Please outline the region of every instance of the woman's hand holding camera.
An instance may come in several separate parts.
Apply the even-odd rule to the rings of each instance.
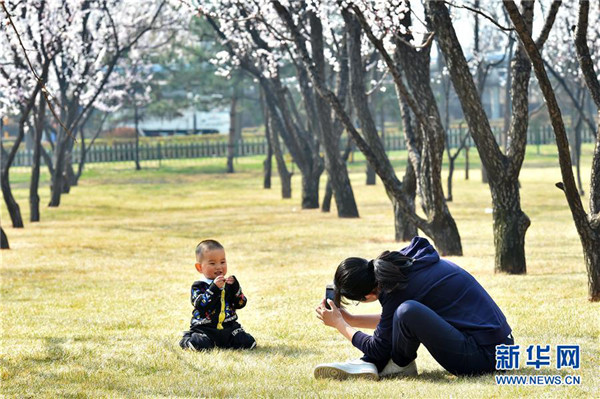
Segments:
[[[324,299],[315,310],[316,310],[317,316],[325,325],[339,329],[342,325],[346,323],[342,314],[339,308],[335,304],[332,300],[328,299]],[[329,305],[330,309],[327,309],[326,303]]]

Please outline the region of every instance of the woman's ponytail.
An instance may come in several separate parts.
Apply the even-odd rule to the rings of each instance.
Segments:
[[[408,283],[407,272],[412,267],[413,259],[405,256],[397,251],[385,251],[374,260],[368,262],[373,265],[374,276],[380,291],[386,293],[399,289],[404,289]]]

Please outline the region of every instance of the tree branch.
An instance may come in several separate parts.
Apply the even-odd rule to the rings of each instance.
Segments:
[[[482,11],[475,8],[463,5],[457,5],[451,2],[447,1],[442,1],[447,5],[457,8],[465,9],[475,13],[482,16],[503,31],[509,32],[514,31],[514,28],[508,28],[501,25],[493,18],[483,12]]]
[[[20,35],[13,21],[11,16],[6,7],[4,1],[1,1],[0,3],[16,35],[19,43],[23,51],[24,56],[35,79],[40,85],[41,89],[40,89],[46,101],[51,112],[55,118],[63,128],[69,137],[75,142],[77,142],[76,138],[72,135],[71,131],[67,128],[58,116],[55,111],[53,107],[49,98],[49,92],[40,76],[36,72],[28,56]]]

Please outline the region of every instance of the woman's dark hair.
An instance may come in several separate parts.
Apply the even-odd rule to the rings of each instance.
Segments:
[[[334,278],[334,303],[338,306],[343,303],[346,303],[345,299],[360,301],[364,300],[366,296],[374,290],[377,286],[374,273],[372,267],[369,267],[369,263],[366,259],[355,257],[350,257],[340,263],[336,270]]]
[[[388,293],[397,289],[402,289],[406,287],[408,280],[406,274],[409,269],[412,265],[413,260],[403,255],[396,251],[385,251],[374,260],[368,261],[366,259],[355,257],[348,258],[341,262],[337,268],[334,278],[334,302],[338,307],[342,303],[346,303],[343,299],[362,301],[366,299],[366,295],[370,294],[376,289],[384,293]]]
[[[397,251],[384,251],[373,261],[374,267],[374,274],[380,290],[385,293],[388,293],[398,289],[402,289],[406,288],[408,282],[407,273],[413,265],[413,259],[405,256]]]

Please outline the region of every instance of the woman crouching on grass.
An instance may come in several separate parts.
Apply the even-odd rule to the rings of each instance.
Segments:
[[[337,268],[334,279],[334,301],[326,300],[331,308],[327,310],[325,300],[316,308],[317,316],[326,325],[335,328],[365,354],[362,358],[344,363],[319,364],[314,371],[315,377],[342,379],[350,377],[361,377],[371,379],[390,376],[417,376],[416,360],[418,347],[422,343],[441,366],[454,375],[475,375],[495,371],[495,346],[503,344],[510,345],[514,343],[509,326],[502,312],[484,288],[467,272],[452,262],[440,258],[436,251],[425,238],[415,237],[409,246],[399,251],[384,252],[377,259],[369,261],[361,258],[347,258]],[[383,312],[379,315],[352,315],[339,305],[345,300],[372,302],[379,300]],[[375,328],[374,334],[370,336],[353,328]]]

